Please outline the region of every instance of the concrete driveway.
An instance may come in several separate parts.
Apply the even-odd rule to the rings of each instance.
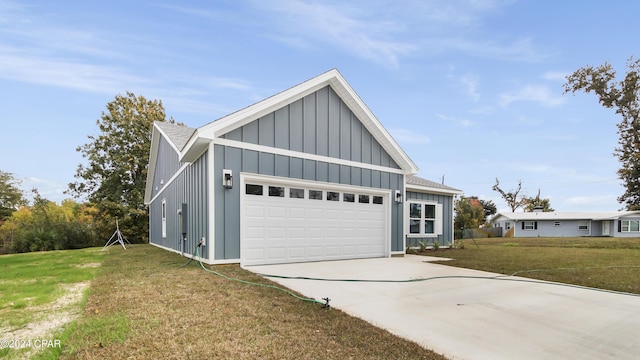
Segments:
[[[381,282],[341,282],[272,278],[272,280],[304,295],[318,299],[329,297],[331,306],[383,328],[399,336],[409,339],[452,359],[632,359],[640,357],[640,297],[534,281],[517,277],[501,277],[495,274],[429,263],[430,258],[410,255],[403,257],[257,266],[246,267],[250,271],[263,274],[341,279],[394,280],[434,278],[426,281],[397,283]]]

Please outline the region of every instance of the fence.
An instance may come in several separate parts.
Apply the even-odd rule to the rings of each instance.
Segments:
[[[485,238],[498,237],[502,237],[502,228],[498,227],[491,228],[486,228],[464,229],[462,236],[463,239],[476,238]]]

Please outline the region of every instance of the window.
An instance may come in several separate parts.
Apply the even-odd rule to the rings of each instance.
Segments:
[[[425,204],[424,207],[425,209],[424,214],[425,222],[424,229],[424,233],[429,234],[433,234],[435,230],[435,204]]]
[[[525,230],[533,230],[537,229],[537,222],[533,221],[523,221],[522,224],[522,229]]]
[[[338,201],[339,199],[339,192],[337,192],[327,191],[327,195],[326,199],[329,201]]]
[[[161,218],[162,220],[161,224],[162,228],[162,238],[166,238],[167,228],[167,224],[166,217],[167,213],[166,208],[166,199],[162,199],[161,208]]]
[[[417,236],[421,235],[426,236],[435,236],[442,233],[442,206],[438,204],[423,202],[409,202],[408,206],[409,220],[408,228],[409,230],[409,236]]]
[[[304,189],[292,188],[290,188],[290,198],[299,198],[303,199],[304,197]]]
[[[367,203],[371,202],[368,200],[370,199],[369,195],[359,195],[359,201],[357,202],[362,203]]]
[[[509,222],[505,222],[505,229],[507,230],[511,229],[511,223]]]
[[[640,220],[622,220],[621,223],[621,227],[620,231],[623,232],[636,232],[640,231]]]
[[[561,222],[559,221],[555,221],[554,224],[555,227],[557,227],[561,226]]]
[[[372,202],[374,203],[372,204],[383,204],[383,197],[381,196],[373,196]]]
[[[578,230],[584,231],[588,231],[589,229],[589,222],[587,221],[579,221],[578,224]]]
[[[278,197],[284,197],[284,187],[274,186],[268,186],[269,196]]]
[[[309,199],[320,200],[322,200],[322,191],[316,190],[309,190]]]
[[[343,196],[343,201],[346,202],[355,202],[355,195],[350,193],[344,193]]]
[[[263,195],[263,187],[262,185],[246,184],[246,186],[245,193],[251,195]]]

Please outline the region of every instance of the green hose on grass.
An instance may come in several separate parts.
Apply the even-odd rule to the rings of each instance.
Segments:
[[[274,285],[258,283],[240,279],[231,277],[210,269],[204,266],[201,256],[200,251],[200,245],[198,245],[195,250],[192,257],[188,262],[181,266],[182,267],[186,266],[193,261],[194,257],[197,260],[201,268],[207,272],[218,276],[228,280],[239,282],[244,284],[257,286],[262,287],[270,288],[284,292],[297,299],[308,302],[320,304],[325,308],[329,308],[329,298],[323,298],[324,302],[311,298],[302,297],[284,288],[279,287]]]
[[[612,290],[594,288],[585,286],[531,279],[519,278],[513,278],[517,273],[541,271],[543,269],[536,269],[534,270],[524,270],[516,272],[510,275],[480,276],[451,275],[445,276],[437,276],[424,278],[404,279],[399,280],[381,279],[346,279],[324,278],[297,276],[287,276],[267,274],[258,273],[256,274],[264,277],[284,279],[321,281],[334,282],[354,282],[377,283],[404,283],[419,282],[443,279],[470,279],[493,280],[543,284],[583,289],[636,297],[640,297],[640,294],[630,293]],[[636,266],[614,266],[617,267],[638,267]]]

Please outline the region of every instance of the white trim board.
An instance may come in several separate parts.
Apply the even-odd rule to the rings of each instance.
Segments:
[[[325,162],[354,167],[398,174],[404,174],[403,170],[379,165],[370,164],[349,160],[307,153],[261,145],[234,140],[218,138],[214,140],[214,144],[255,151],[298,158]]]

